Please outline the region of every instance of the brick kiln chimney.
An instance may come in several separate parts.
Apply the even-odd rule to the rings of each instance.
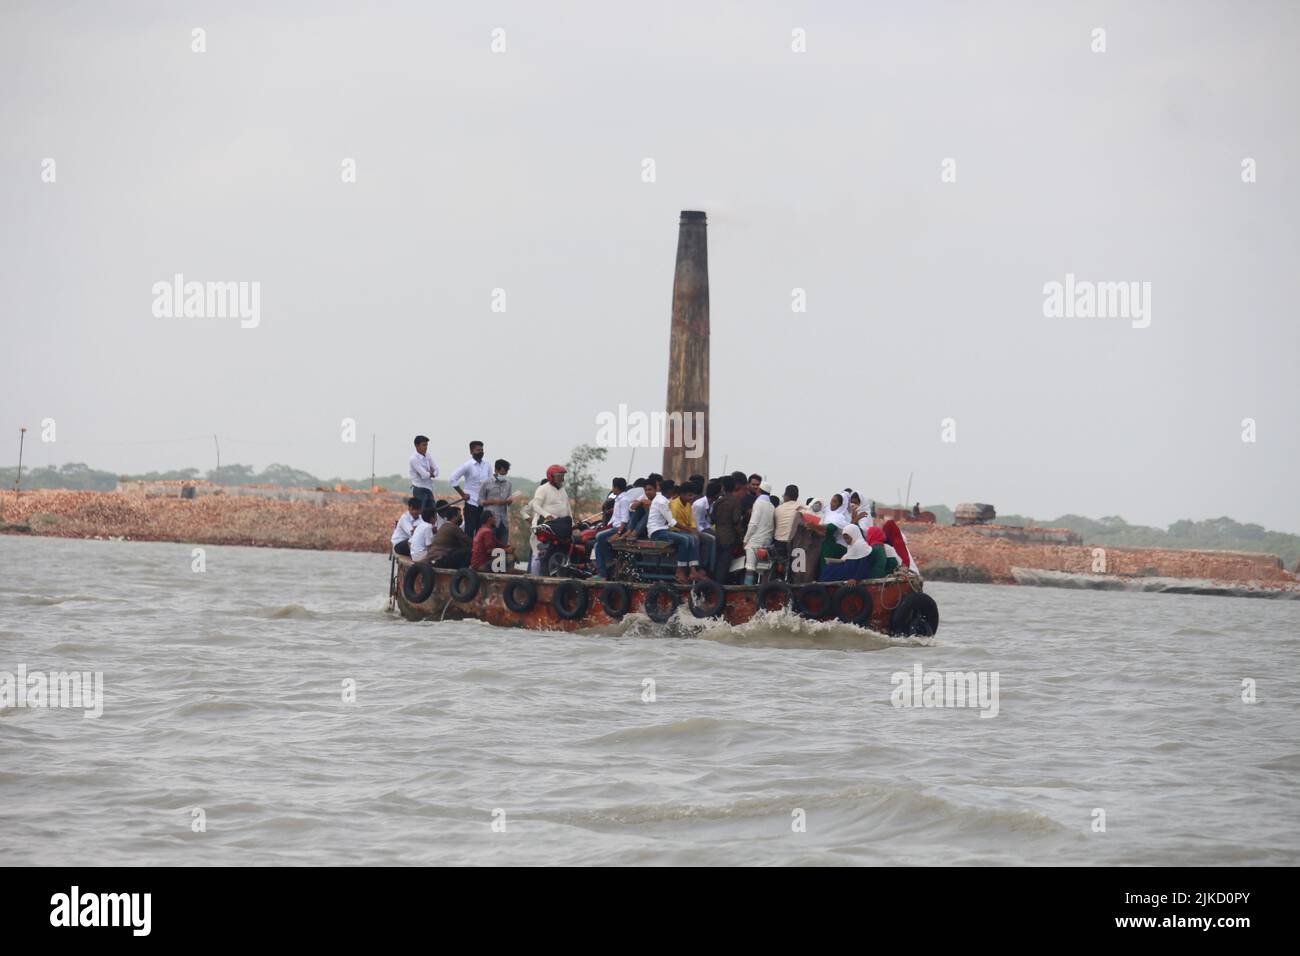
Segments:
[[[670,423],[665,442],[662,474],[680,481],[692,474],[710,475],[708,445],[709,430],[709,294],[706,227],[706,213],[699,211],[681,211],[672,302],[669,372],[666,409]],[[681,413],[681,428],[679,432],[674,413]]]

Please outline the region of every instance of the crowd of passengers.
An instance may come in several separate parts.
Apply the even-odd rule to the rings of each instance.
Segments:
[[[877,527],[874,502],[848,487],[825,498],[800,498],[800,489],[792,483],[779,499],[761,475],[738,472],[707,480],[699,474],[680,482],[654,473],[628,484],[625,478],[615,478],[603,505],[603,525],[594,542],[595,578],[609,577],[615,542],[643,538],[672,546],[675,551],[677,581],[683,584],[706,578],[731,584],[731,565],[743,554],[743,575],[737,583],[755,584],[759,560],[775,544],[790,545],[802,528],[814,545],[805,559],[816,562],[815,580],[855,582],[888,576],[900,567],[916,572],[918,567],[899,526],[892,518]],[[470,458],[453,472],[449,480],[460,499],[459,506],[434,500],[433,480],[440,473],[427,452],[428,438],[417,435],[410,465],[412,495],[392,534],[393,551],[444,568],[471,567],[482,572],[501,568],[493,562],[498,548],[512,557],[515,549],[509,544],[510,463],[502,458],[488,466],[482,441],[470,442]],[[530,573],[541,574],[535,528],[541,523],[574,516],[564,486],[566,468],[553,464],[522,513],[532,526]]]

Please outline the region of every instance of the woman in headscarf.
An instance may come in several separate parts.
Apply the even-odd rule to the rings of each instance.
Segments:
[[[829,499],[823,514],[823,523],[834,524],[841,528],[851,523],[851,515],[848,509],[847,494],[834,493]]]
[[[830,497],[828,506],[823,509],[822,520],[823,539],[820,554],[820,565],[823,570],[828,559],[843,557],[846,549],[841,540],[841,530],[851,522],[843,510],[844,500],[841,495],[835,494]]]
[[[884,524],[882,529],[888,542],[897,554],[900,565],[907,568],[915,573],[919,573],[919,569],[910,553],[905,537],[895,520],[889,519]]]
[[[872,549],[863,541],[860,529],[856,525],[850,524],[832,534],[828,532],[827,538],[834,538],[841,542],[843,560],[833,563],[827,563],[819,575],[819,581],[843,581],[868,577],[869,564]]]
[[[889,553],[892,549],[887,543],[885,534],[882,528],[871,526],[868,531],[866,537],[866,543],[871,547],[871,554],[868,560],[868,573],[863,577],[872,578],[885,577],[893,572],[899,565],[899,559]]]

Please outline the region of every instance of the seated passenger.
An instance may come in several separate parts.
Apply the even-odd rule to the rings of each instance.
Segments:
[[[413,561],[418,562],[429,560],[429,549],[435,535],[435,522],[437,518],[436,508],[426,506],[421,513],[421,518],[414,528],[409,542],[410,548],[410,555]]]
[[[493,551],[500,546],[507,555],[513,555],[514,547],[500,545],[496,529],[497,517],[495,513],[484,509],[480,526],[473,539],[471,548],[470,565],[474,570],[495,573],[506,573],[509,569],[508,564],[499,568],[493,568]]]
[[[701,566],[710,570],[713,566],[715,539],[711,534],[701,532],[696,523],[693,505],[697,491],[693,483],[678,486],[676,495],[671,497],[670,510],[677,523],[674,530],[694,536],[698,550]]]
[[[911,553],[904,535],[895,520],[889,518],[882,527],[887,542],[892,546],[897,555],[900,565],[915,573],[919,573],[919,569]]]
[[[722,492],[721,480],[712,480],[707,484],[704,494],[697,495],[692,507],[698,529],[703,532],[711,530],[712,526],[711,514],[713,506],[719,498]]]
[[[617,476],[612,483],[612,489],[615,495],[607,526],[596,535],[594,547],[595,578],[602,579],[608,577],[609,565],[612,555],[611,541],[620,539],[627,530],[630,520],[630,502],[633,494],[627,487],[626,479]],[[645,479],[638,479],[642,486]]]
[[[668,499],[658,493],[656,483],[647,479],[644,489],[649,506],[647,522],[647,529],[651,540],[670,543],[675,546],[677,559],[676,582],[681,585],[703,577],[698,566],[699,554],[695,537],[675,530],[676,521],[673,517]]]
[[[654,482],[657,491],[661,476],[657,473],[652,473],[645,478],[637,480],[629,491],[629,526],[620,537],[634,538],[643,536],[647,523],[650,501],[645,491],[645,485],[650,482]]]
[[[887,544],[883,530],[879,527],[872,526],[866,536],[866,541],[872,550],[870,572],[866,577],[871,578],[883,577],[893,573],[899,565],[899,560],[896,554],[890,554],[894,550]]]
[[[886,576],[897,567],[897,561],[887,557],[883,546],[884,540],[882,529],[874,528],[865,542],[862,537],[861,528],[851,523],[843,529],[841,539],[847,547],[843,560],[827,564],[819,577],[819,581],[845,581],[852,586],[861,580],[867,580]]]
[[[416,497],[410,497],[407,502],[408,510],[399,517],[391,537],[392,549],[396,554],[410,556],[410,541],[411,535],[420,520],[421,508],[421,500]]]
[[[460,526],[460,513],[453,510],[451,514],[437,530],[429,547],[427,555],[436,568],[457,568],[466,567],[469,563],[472,550],[472,541]]]

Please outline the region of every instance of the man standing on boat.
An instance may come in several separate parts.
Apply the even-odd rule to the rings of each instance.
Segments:
[[[472,539],[478,529],[481,517],[480,490],[484,482],[491,477],[492,469],[484,459],[484,446],[482,441],[470,441],[469,448],[471,457],[454,471],[450,478],[453,489],[459,493],[464,504],[464,531]]]
[[[494,529],[499,544],[504,547],[509,544],[509,505],[513,492],[512,482],[507,477],[511,467],[510,462],[504,459],[497,459],[494,464],[494,474],[479,487],[479,502],[484,516],[488,513],[494,514],[496,518]]]
[[[755,584],[757,579],[756,571],[759,551],[772,545],[774,530],[774,515],[775,509],[770,499],[771,489],[769,482],[762,482],[752,508],[744,539],[745,555],[745,584],[750,585]]]
[[[541,575],[540,552],[535,530],[538,524],[557,518],[568,518],[572,521],[572,513],[567,495],[562,489],[567,471],[562,465],[554,464],[546,470],[546,480],[538,486],[528,506],[533,531],[530,537],[530,546],[532,550],[530,573]]]
[[[429,439],[423,435],[417,435],[414,440],[415,452],[409,461],[409,472],[411,483],[412,496],[420,499],[422,508],[434,507],[434,491],[433,480],[438,474],[438,469],[432,458],[427,454]]]
[[[716,540],[714,576],[721,585],[726,583],[734,553],[743,536],[745,528],[742,501],[747,493],[747,487],[743,480],[738,482],[734,474],[723,476],[721,494],[713,508],[712,524]]]

